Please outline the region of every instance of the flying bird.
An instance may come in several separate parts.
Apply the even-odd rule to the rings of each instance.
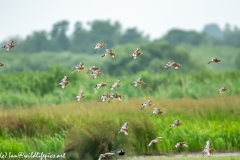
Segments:
[[[126,121],[124,124],[118,132],[118,133],[122,133],[121,132],[125,134],[126,135],[128,135],[128,131],[131,129],[128,127],[128,123]]]
[[[182,66],[180,63],[175,62],[172,60],[170,61],[169,62],[165,64],[164,69],[169,69],[171,67],[175,68],[177,71],[181,65]]]
[[[141,109],[143,109],[145,107],[152,106],[153,104],[154,103],[150,100],[149,100],[144,103],[142,105]]]
[[[112,58],[116,58],[114,57],[117,56],[114,52],[111,51],[113,50],[107,49],[106,48],[106,52],[100,57],[111,56]]]
[[[172,59],[171,61],[167,62],[164,67],[164,69],[168,69],[175,63]]]
[[[92,67],[88,69],[87,73],[89,73],[91,70],[91,72],[95,72],[100,70],[101,69],[95,66],[92,66]]]
[[[116,153],[114,154],[118,153],[119,156],[123,156],[125,153],[126,152],[122,149],[117,149],[110,152],[112,153]]]
[[[150,142],[148,145],[149,146],[153,145],[152,144],[152,143],[156,143],[159,142],[161,138],[165,138],[163,137],[157,137],[157,138],[151,141]]]
[[[153,111],[151,116],[155,115],[156,114],[161,114],[166,113],[161,110],[155,107]]]
[[[111,91],[116,88],[120,87],[120,84],[118,84],[122,81],[118,80],[117,79],[117,83],[116,81],[110,88],[110,92]]]
[[[178,142],[175,146],[175,148],[184,147],[182,146],[188,147],[187,142]]]
[[[99,43],[98,43],[94,46],[95,52],[93,53],[96,53],[98,49],[99,49],[107,45],[108,44],[106,44],[103,42]]]
[[[81,61],[79,64],[72,69],[73,72],[75,69],[78,73],[81,69],[82,71],[85,67]]]
[[[217,150],[213,149],[215,148],[210,148],[210,142],[208,139],[206,142],[206,145],[203,151],[202,152],[203,157],[206,153],[210,158],[212,152]]]
[[[1,64],[0,62],[0,67],[2,67],[6,65],[2,63]]]
[[[144,80],[143,82],[141,76],[140,78],[138,78],[135,82],[131,83],[135,86],[133,87],[137,87],[137,85],[144,84],[145,84]]]
[[[117,98],[119,101],[120,103],[121,101],[122,95],[121,94],[113,93],[112,93],[110,97],[110,100],[107,102],[110,102],[113,98]]]
[[[171,125],[169,130],[173,129],[172,128],[172,127],[177,126],[179,126],[183,123],[178,121],[180,120],[175,120],[172,125]]]
[[[109,97],[111,96],[109,92],[108,92],[104,94],[100,97],[100,102],[104,102],[107,98],[111,98]]]
[[[102,160],[102,158],[107,158],[117,154],[120,156],[123,156],[125,153],[126,152],[122,149],[116,149],[118,150],[113,150],[113,151],[102,154],[101,153],[98,160]]]
[[[143,54],[141,53],[139,48],[137,48],[132,55],[131,60],[134,59],[136,59],[139,55]]]
[[[220,88],[217,92],[219,94],[227,90],[227,86],[224,86]]]
[[[93,71],[92,74],[92,78],[94,79],[99,76],[104,74],[100,71],[98,69],[97,71]]]
[[[64,76],[64,77],[58,85],[59,87],[60,85],[63,90],[66,86],[67,85],[71,82],[68,82],[67,79],[68,79],[67,76]]]
[[[78,100],[76,101],[80,101],[81,99],[85,97],[84,94],[84,92],[81,92],[74,98]]]
[[[18,47],[14,45],[12,40],[10,40],[8,44],[5,45],[1,48],[6,48],[6,52],[7,52],[11,49],[16,47],[16,48]]]
[[[208,62],[208,64],[212,63],[213,62],[220,64],[221,62],[221,60],[217,58],[212,58],[211,61]]]
[[[102,82],[100,83],[94,86],[96,87],[93,88],[100,89],[98,88],[103,87],[107,85],[107,84],[108,83]]]

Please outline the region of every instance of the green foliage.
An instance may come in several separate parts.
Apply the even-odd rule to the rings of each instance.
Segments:
[[[228,86],[229,90],[223,93],[225,95],[231,95],[240,94],[240,89],[236,87],[240,80],[239,77],[239,71],[228,71],[219,73],[215,73],[211,71],[205,71],[191,72],[187,74],[179,72],[183,67],[178,70],[171,68],[168,70],[164,70],[159,74],[153,74],[153,72],[143,71],[133,75],[128,74],[127,72],[125,76],[111,77],[103,70],[104,75],[100,76],[93,80],[91,77],[90,72],[88,75],[86,69],[79,72],[71,72],[71,68],[63,68],[60,66],[49,68],[49,72],[41,72],[37,71],[31,72],[13,73],[1,74],[0,85],[1,90],[0,95],[0,102],[2,107],[31,106],[45,104],[55,104],[66,103],[74,101],[74,97],[82,90],[85,94],[83,101],[91,99],[95,99],[97,102],[101,95],[109,91],[109,87],[119,79],[121,80],[121,85],[122,86],[112,91],[123,95],[123,101],[129,98],[140,97],[149,97],[147,96],[166,98],[174,98],[189,97],[193,98],[210,97],[218,96],[217,91],[223,86]],[[67,85],[65,89],[61,89],[58,85],[64,75],[67,75],[69,80],[71,83]],[[137,80],[140,76],[147,85],[141,85],[135,88],[131,83]],[[97,90],[93,87],[100,82],[106,82],[107,86]]]
[[[175,144],[182,141],[187,141],[189,148],[184,148],[183,152],[201,152],[205,145],[207,139],[211,140],[211,147],[215,148],[217,152],[236,151],[240,150],[239,141],[240,133],[238,128],[239,124],[239,100],[238,96],[231,96],[227,97],[223,97],[195,100],[186,98],[184,99],[162,100],[151,98],[155,104],[165,112],[164,114],[151,116],[154,107],[147,107],[141,110],[141,104],[145,99],[134,99],[127,102],[118,102],[104,103],[91,101],[87,102],[82,102],[83,106],[74,103],[66,105],[38,107],[22,110],[19,113],[17,109],[7,110],[2,110],[1,113],[7,116],[1,116],[1,121],[0,126],[1,136],[0,147],[2,152],[7,152],[18,153],[19,151],[26,152],[35,152],[33,151],[52,153],[60,153],[64,152],[68,158],[77,159],[96,159],[102,153],[117,149],[123,148],[126,152],[126,156],[141,155],[155,155],[164,154],[173,155],[177,153],[173,148]],[[130,128],[128,136],[117,132],[126,121]],[[169,127],[175,119],[179,119],[183,124],[177,127],[173,127],[169,132]],[[149,142],[159,136],[165,137],[160,142],[154,143],[148,148]],[[62,127],[61,131],[52,126],[62,125],[63,126],[72,124],[66,128]],[[18,126],[25,126],[25,131],[18,128]],[[31,135],[25,133],[29,130],[33,131]]]

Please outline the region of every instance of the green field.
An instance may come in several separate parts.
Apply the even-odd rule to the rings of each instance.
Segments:
[[[12,152],[16,153],[20,151],[27,152],[38,151],[54,153],[59,153],[66,152],[68,157],[84,159],[92,159],[102,153],[119,148],[124,148],[127,152],[127,156],[141,155],[172,154],[176,153],[172,149],[177,142],[184,141],[188,142],[189,148],[184,148],[184,153],[193,152],[201,152],[205,145],[206,140],[210,138],[211,144],[218,152],[227,151],[239,151],[240,148],[239,143],[240,137],[239,126],[240,119],[239,115],[240,111],[239,106],[240,103],[239,96],[220,96],[216,98],[200,99],[197,100],[188,98],[159,100],[158,98],[151,98],[155,104],[165,112],[166,114],[150,116],[154,107],[148,107],[141,110],[141,104],[150,98],[133,99],[121,102],[114,100],[110,103],[106,102],[86,101],[57,105],[34,106],[26,109],[19,108],[11,109],[4,109],[1,111],[0,124],[0,134],[1,138],[0,147],[2,152]],[[117,133],[126,120],[131,128],[128,136]],[[150,147],[147,146],[149,142],[158,136],[163,136],[165,137],[161,142],[154,144]],[[175,127],[169,132],[169,127],[176,118],[183,122],[181,126]]]

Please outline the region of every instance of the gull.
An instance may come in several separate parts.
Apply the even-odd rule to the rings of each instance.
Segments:
[[[95,52],[93,53],[96,53],[98,49],[99,49],[107,45],[108,44],[106,44],[103,42],[99,43],[98,43],[94,46]]]
[[[180,120],[175,120],[172,125],[171,125],[169,130],[173,129],[172,128],[172,127],[177,126],[179,126],[183,123],[178,121]]]
[[[145,84],[142,80],[141,76],[140,78],[138,78],[135,82],[131,83],[135,86],[133,87],[137,87],[137,85],[144,84]]]
[[[113,50],[107,49],[106,50],[105,54],[104,54],[100,57],[111,56],[112,58],[116,58],[114,57],[117,56],[114,52],[111,51]]]
[[[152,116],[156,114],[159,114],[166,113],[161,110],[155,107],[153,111],[151,116]]]
[[[96,87],[93,88],[100,89],[98,88],[103,87],[107,85],[107,84],[108,83],[102,82],[100,83],[94,86]]]
[[[11,49],[15,47],[17,48],[17,46],[13,45],[13,41],[11,39],[8,44],[5,45],[1,48],[6,48],[6,52],[7,52]]]
[[[108,92],[104,94],[100,97],[100,101],[103,102],[108,98],[110,98],[111,94],[110,96],[109,92]]]
[[[227,86],[224,86],[220,88],[217,93],[219,94],[227,90]]]
[[[119,101],[120,103],[121,101],[122,95],[121,94],[113,93],[112,94],[110,97],[110,100],[107,102],[110,102],[113,98],[117,98]]]
[[[139,48],[137,48],[132,55],[131,60],[134,59],[136,59],[139,55],[143,54],[141,53]]]
[[[79,64],[72,69],[72,71],[76,70],[78,73],[81,69],[82,70],[85,68],[82,62],[79,63]]]
[[[59,87],[60,85],[63,90],[66,86],[67,85],[71,82],[68,82],[67,79],[68,79],[67,76],[64,76],[64,77],[58,85]]]
[[[144,109],[142,108],[147,107],[153,105],[153,102],[150,100],[149,100],[144,103],[142,105],[141,109]]]
[[[153,145],[152,144],[152,143],[156,143],[159,142],[161,138],[165,138],[163,137],[157,137],[157,138],[151,141],[150,142],[148,145],[149,146]]]
[[[211,61],[208,62],[208,64],[212,63],[213,62],[220,64],[221,62],[221,60],[217,58],[212,58]]]
[[[78,100],[76,101],[79,101],[86,96],[82,95],[85,93],[83,92],[81,92],[74,98]]]
[[[118,133],[122,133],[121,132],[125,134],[126,135],[128,135],[128,132],[130,128],[126,126],[128,126],[128,123],[126,121],[124,124],[118,132]]]
[[[208,139],[206,142],[206,145],[203,151],[202,152],[203,157],[206,153],[210,158],[211,152],[216,151],[214,148],[210,148],[210,142]]]
[[[116,88],[120,87],[120,84],[118,84],[122,81],[118,80],[117,79],[117,83],[116,81],[110,88],[110,92],[111,91]]]
[[[92,78],[94,79],[99,76],[104,74],[100,71],[98,69],[97,71],[93,71],[92,74]]]
[[[95,66],[91,66],[93,67],[89,68],[87,73],[89,73],[91,70],[92,72],[97,71],[101,69]]]

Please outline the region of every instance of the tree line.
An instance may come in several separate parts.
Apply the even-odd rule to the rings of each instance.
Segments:
[[[43,30],[41,31],[36,31],[29,35],[25,39],[16,41],[19,47],[15,52],[22,52],[29,53],[46,51],[51,52],[58,52],[69,51],[75,53],[89,53],[93,52],[93,48],[97,42],[103,42],[107,43],[110,48],[117,45],[123,45],[128,43],[141,44],[146,42],[150,42],[149,36],[144,34],[135,27],[131,28],[127,28],[124,32],[121,25],[118,21],[113,22],[113,23],[109,20],[96,20],[88,23],[89,29],[84,28],[82,23],[78,20],[74,25],[73,31],[70,35],[66,35],[69,29],[69,23],[66,19],[53,24],[52,29],[48,32]],[[169,31],[166,35],[158,39],[166,40],[168,42],[173,45],[177,45],[182,43],[186,43],[191,45],[196,46],[203,44],[214,45],[226,45],[234,47],[239,47],[240,41],[240,29],[236,25],[233,29],[228,23],[222,31],[217,24],[210,24],[205,26],[202,32],[190,31],[186,31],[178,29],[173,29]],[[8,42],[2,42],[3,44]]]

